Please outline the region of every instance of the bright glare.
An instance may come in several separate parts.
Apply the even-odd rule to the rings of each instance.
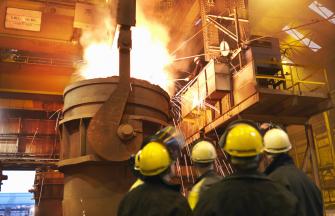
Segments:
[[[284,31],[303,44],[308,47],[314,52],[316,52],[320,50],[321,48],[321,46],[320,46],[314,42],[310,39],[304,36],[303,34],[296,30],[289,27],[290,26],[285,26],[282,30]]]
[[[281,56],[281,59],[282,63],[287,64],[293,64],[294,62],[290,59],[285,56]]]
[[[169,40],[168,32],[163,26],[148,19],[144,16],[143,12],[139,9],[137,12],[137,26],[132,28],[132,39],[131,62],[131,77],[149,81],[150,83],[158,85],[162,88],[167,91],[171,88],[171,84],[168,70],[166,69],[168,65],[172,63],[172,58],[169,54],[167,47]],[[84,33],[80,41],[86,44],[84,52],[84,59],[86,64],[80,68],[79,74],[86,79],[99,78],[107,77],[119,74],[119,64],[117,44],[118,34],[118,30],[115,34],[115,38],[112,45],[108,40],[98,40],[94,38],[94,34]],[[107,30],[102,28],[101,33]]]
[[[329,20],[332,24],[335,24],[335,13],[330,10],[317,1],[313,1],[308,7],[322,17]]]
[[[147,27],[143,25],[134,29],[133,46],[131,64],[132,70],[132,77],[146,80],[154,84],[156,84],[167,90],[168,86],[169,77],[168,72],[165,67],[172,63],[172,59],[167,50],[166,45],[160,38],[159,33],[156,34]],[[151,28],[160,27],[158,26],[154,27]]]
[[[6,180],[2,181],[3,185],[1,187],[1,192],[4,193],[28,193],[28,190],[32,188],[34,183],[35,173],[35,171],[3,171],[3,175],[7,175],[8,176],[8,180]]]
[[[192,104],[192,108],[199,107],[200,107],[203,101],[204,100],[199,99],[195,94],[193,97]]]
[[[115,69],[116,65],[110,64],[111,60],[116,58],[116,57],[109,45],[105,43],[93,43],[87,47],[84,51],[84,58],[87,63],[82,69],[81,71],[81,75],[86,79],[90,79],[99,77],[104,78],[112,75],[116,75],[116,73]],[[99,74],[96,74],[98,70]]]

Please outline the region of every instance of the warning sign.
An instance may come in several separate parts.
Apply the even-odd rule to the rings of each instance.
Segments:
[[[24,30],[35,31],[40,31],[41,23],[42,12],[40,11],[27,10],[23,9],[13,8],[7,8],[6,14],[5,27],[8,28]]]

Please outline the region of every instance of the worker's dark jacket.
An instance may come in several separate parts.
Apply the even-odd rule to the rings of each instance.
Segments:
[[[316,186],[309,178],[309,177],[295,166],[293,160],[289,155],[285,154],[281,154],[273,160],[273,161],[266,170],[265,173],[268,177],[277,182],[278,182],[287,188],[298,198],[300,210],[303,216],[322,216],[323,214],[322,196],[320,190]]]
[[[218,182],[222,180],[222,176],[220,176],[212,170],[210,170],[206,172],[198,178],[188,196],[188,201],[190,205],[191,209],[194,209],[199,199],[206,190],[207,190],[213,185]]]
[[[202,195],[194,211],[194,215],[199,216],[217,216],[221,215],[228,216],[293,216],[297,215],[298,207],[297,200],[294,195],[281,185],[272,181],[261,174],[255,171],[251,172],[237,173],[231,176],[225,178],[220,182],[214,185]]]
[[[145,180],[144,184],[141,185],[128,192],[121,202],[119,206],[117,215],[120,216],[188,216],[193,215],[191,210],[185,197],[182,196],[179,191],[180,187],[166,184],[159,178],[151,178]]]

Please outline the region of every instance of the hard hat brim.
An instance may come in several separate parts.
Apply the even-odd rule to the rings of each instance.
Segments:
[[[292,146],[288,146],[287,148],[279,149],[274,149],[264,148],[264,152],[274,154],[286,153],[290,151],[292,148]]]

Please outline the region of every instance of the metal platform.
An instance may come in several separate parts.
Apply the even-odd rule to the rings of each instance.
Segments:
[[[288,117],[295,119],[299,118],[303,119],[307,119],[315,114],[320,113],[331,108],[332,104],[330,98],[328,94],[309,92],[304,92],[300,95],[293,94],[292,92],[286,90],[268,89],[264,88],[260,88],[258,91],[255,103],[239,114],[246,118],[258,120],[263,116],[265,116],[260,119],[268,120],[271,115],[271,120],[275,119],[277,123],[286,124],[299,123],[295,120],[291,120],[287,119]]]
[[[211,89],[212,84],[208,80],[202,81],[207,85],[197,85],[198,89],[194,89],[194,84],[192,85],[181,94],[182,114],[183,118],[181,126],[186,137],[186,142],[189,144],[200,138],[200,131],[204,131],[205,135],[212,136],[217,130],[222,131],[229,122],[238,119],[247,119],[254,120],[258,122],[271,122],[284,125],[304,125],[308,122],[309,118],[316,114],[321,113],[332,108],[333,106],[331,98],[327,88],[327,78],[321,74],[315,79],[309,75],[302,79],[294,79],[296,70],[288,70],[292,73],[286,76],[282,73],[271,76],[259,75],[256,72],[254,63],[250,62],[239,71],[232,76],[231,85],[232,87],[230,91],[215,90],[221,93],[221,98],[210,98],[208,92],[201,94],[206,96],[205,101],[212,101],[212,107],[206,107],[206,104],[202,103],[202,107],[194,107],[194,101],[190,100],[190,97],[184,99],[183,95],[192,95],[197,102],[205,99],[190,93],[197,92],[202,92],[206,89]],[[226,82],[219,81],[217,71],[216,76],[215,87],[222,88],[222,85],[227,86]],[[212,113],[208,118],[208,112]],[[201,73],[197,79],[201,78]],[[217,108],[214,112],[213,107]],[[193,103],[193,106],[188,105]],[[186,105],[187,109],[183,105]]]

